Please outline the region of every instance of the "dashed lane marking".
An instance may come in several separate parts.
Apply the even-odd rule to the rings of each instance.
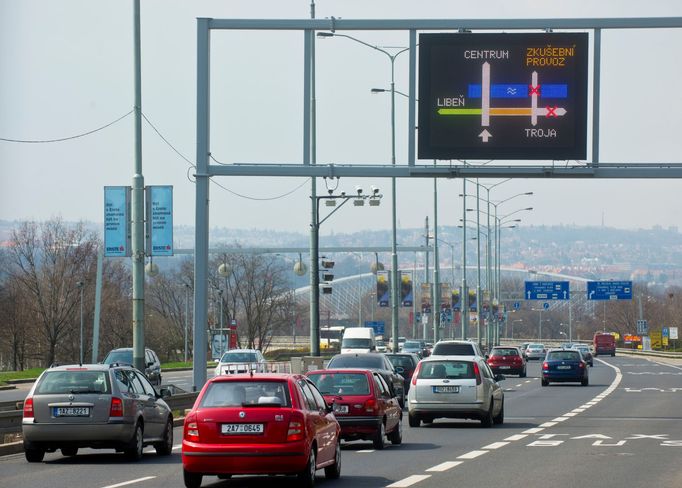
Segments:
[[[514,434],[516,435],[512,435],[504,439],[506,441],[515,441],[523,439],[528,436],[526,435],[528,434]]]
[[[372,449],[367,449],[365,450],[361,450],[355,451],[358,453],[372,453],[376,451]]]
[[[432,467],[425,470],[427,472],[441,472],[446,471],[461,464],[462,464],[463,461],[448,461]]]
[[[400,480],[395,482],[387,486],[387,488],[405,488],[413,485],[430,477],[432,475],[412,475]]]
[[[546,422],[540,425],[539,427],[545,428],[549,428],[554,426],[557,425],[558,422],[553,422],[554,421],[550,422]]]
[[[103,487],[104,488],[116,488],[128,485],[145,481],[156,478],[156,476],[148,476],[146,477],[140,478],[116,484],[110,485]]]
[[[457,457],[457,459],[473,459],[478,457],[490,451],[479,450],[475,450],[464,454]]]
[[[554,422],[562,422],[568,419],[568,417],[561,416],[551,420]]]
[[[497,442],[493,443],[483,447],[482,449],[486,449],[491,450],[498,449],[505,446],[509,444],[509,442]]]
[[[543,428],[538,427],[534,428],[531,428],[526,430],[521,433],[525,434],[535,434],[545,429]]]

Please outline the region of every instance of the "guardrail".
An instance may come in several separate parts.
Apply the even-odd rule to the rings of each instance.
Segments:
[[[623,348],[617,348],[615,352],[622,354],[627,354],[635,356],[645,356],[658,357],[669,358],[682,359],[682,353],[673,352],[657,351],[643,351],[631,349]]]

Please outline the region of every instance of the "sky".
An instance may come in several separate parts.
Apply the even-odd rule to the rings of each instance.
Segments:
[[[129,113],[134,105],[132,0],[0,0],[0,139],[42,141],[78,135],[103,126]],[[302,19],[310,16],[310,0],[142,0],[142,112],[172,149],[145,120],[142,125],[143,171],[146,185],[174,185],[174,224],[195,225],[195,197],[190,164],[196,157],[196,18]],[[222,163],[301,163],[303,150],[303,36],[301,32],[221,31],[211,35],[211,154]],[[682,98],[680,94],[682,29],[606,30],[602,32],[600,155],[601,162],[680,162],[682,153]],[[87,136],[54,143],[19,143],[0,140],[0,220],[44,220],[59,216],[68,221],[103,222],[103,186],[131,185],[134,167],[134,119],[131,113],[111,126]],[[317,39],[317,163],[390,164],[390,95],[370,93],[370,87],[389,88],[390,64],[382,54],[344,38]],[[520,193],[535,193],[503,204],[500,214],[531,206],[535,210],[519,214],[521,225],[602,225],[626,229],[679,226],[682,195],[679,180],[588,180],[516,179],[495,187],[490,198],[496,202]],[[316,18],[372,19],[389,18],[450,18],[682,17],[680,0],[574,0],[570,2],[506,1],[320,0],[316,2]],[[307,232],[310,224],[310,183],[306,178],[222,177],[210,185],[210,226]],[[377,185],[385,196],[380,207],[344,207],[322,225],[321,235],[391,227],[390,179],[364,180],[340,179],[337,191],[353,192],[356,185]],[[426,216],[433,220],[433,179],[398,179],[397,186],[398,227],[422,227]],[[461,215],[461,180],[439,180],[438,224],[456,226]],[[396,155],[399,166],[407,163],[407,99],[396,97]],[[348,33],[376,46],[407,47],[408,32],[362,32]],[[396,89],[407,93],[408,58],[405,54],[396,60]],[[318,195],[326,192],[324,182],[318,179]],[[501,180],[480,180],[486,186]]]

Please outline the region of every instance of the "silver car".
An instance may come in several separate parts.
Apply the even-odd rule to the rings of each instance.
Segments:
[[[544,344],[536,343],[532,343],[528,345],[525,351],[525,355],[527,360],[535,359],[542,360],[544,359],[547,351]]]
[[[266,372],[267,368],[267,363],[261,351],[256,349],[234,349],[224,353],[220,359],[214,371],[214,376],[219,376],[225,374],[232,374],[247,373],[251,371],[256,372]]]
[[[437,418],[460,418],[480,420],[483,427],[489,427],[495,424],[502,424],[504,420],[504,393],[498,382],[505,378],[501,375],[494,376],[483,357],[443,356],[432,356],[420,361],[414,374],[408,396],[409,426],[418,428],[422,422],[430,423]]]
[[[94,364],[51,367],[44,371],[30,390],[24,402],[22,427],[25,456],[28,462],[41,462],[46,452],[53,452],[60,448],[63,456],[75,456],[80,448],[111,448],[124,453],[132,460],[142,459],[144,445],[153,445],[158,455],[170,455],[173,447],[173,422],[171,409],[141,372],[127,365],[117,365]]]

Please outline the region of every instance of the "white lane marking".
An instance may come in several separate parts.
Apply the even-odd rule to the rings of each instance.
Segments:
[[[386,486],[388,488],[405,488],[424,480],[430,477],[432,475],[412,475]]]
[[[520,387],[524,384],[523,383],[515,385],[515,389],[516,388]]]
[[[526,380],[525,383],[529,383],[533,380]]]
[[[497,442],[493,443],[483,447],[482,449],[489,449],[491,450],[498,449],[505,446],[509,444],[509,442]]]
[[[528,436],[527,435],[521,434],[516,434],[503,439],[506,441],[515,441],[523,439]]]
[[[488,451],[479,450],[475,450],[464,454],[457,457],[457,459],[473,459],[482,455],[488,452]]]
[[[545,428],[547,428],[555,426],[558,422],[546,422],[542,424],[541,423],[540,427]]]
[[[583,408],[577,408],[573,410],[571,411],[573,412],[578,413],[582,413],[587,409]]]
[[[173,446],[172,450],[177,450],[182,448],[182,444],[178,444]]]
[[[156,478],[156,476],[149,476],[145,477],[116,484],[110,485],[103,487],[104,488],[115,488],[132,484]]]
[[[665,366],[673,368],[682,370],[682,367],[677,366],[670,364],[662,363],[654,361],[650,361],[661,366]]]
[[[361,450],[355,451],[358,453],[372,453],[376,451],[372,449],[368,449],[366,450]]]
[[[562,422],[568,419],[568,417],[566,417],[560,416],[562,417],[558,417],[552,420],[554,422]]]
[[[432,467],[425,470],[427,472],[442,472],[448,470],[461,464],[462,464],[463,461],[448,461]]]
[[[537,427],[539,428],[534,428],[528,429],[522,432],[524,434],[535,434],[545,429],[543,428],[541,428]]]
[[[569,412],[562,415],[565,417],[573,417],[579,414],[573,412]]]

